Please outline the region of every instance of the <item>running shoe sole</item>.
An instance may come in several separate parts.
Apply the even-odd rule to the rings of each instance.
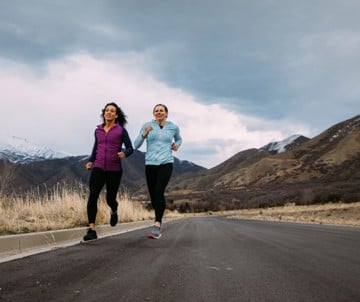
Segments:
[[[146,236],[150,239],[158,239],[161,237],[161,233],[159,236],[154,236],[154,235],[150,233]]]

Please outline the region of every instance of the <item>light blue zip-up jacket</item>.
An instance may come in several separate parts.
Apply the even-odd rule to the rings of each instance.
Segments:
[[[165,125],[161,128],[155,120],[150,121],[152,122],[148,122],[143,125],[137,137],[134,142],[134,148],[136,149],[140,148],[144,141],[146,139],[146,146],[145,165],[159,165],[169,163],[174,163],[174,158],[172,152],[171,146],[174,141],[180,147],[182,140],[179,127],[171,121],[167,121]],[[153,130],[149,132],[146,138],[141,137],[145,130],[145,129],[148,125],[152,126]]]

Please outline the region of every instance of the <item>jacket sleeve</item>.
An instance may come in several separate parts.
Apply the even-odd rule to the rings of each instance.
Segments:
[[[180,129],[177,125],[176,130],[174,137],[175,143],[180,147],[182,143],[182,138],[180,134]]]
[[[124,128],[123,127],[122,137],[122,141],[125,146],[125,149],[122,149],[122,150],[126,156],[126,157],[130,156],[133,152],[133,148],[132,143],[127,130]]]
[[[96,136],[96,134],[94,135],[95,137],[95,141],[93,147],[92,152],[88,160],[90,162],[94,163],[96,158],[97,144],[98,144]]]
[[[144,132],[147,124],[144,124],[141,128],[138,135],[135,140],[134,143],[134,148],[136,149],[140,148],[143,143],[145,139],[145,138],[142,137],[142,135]]]

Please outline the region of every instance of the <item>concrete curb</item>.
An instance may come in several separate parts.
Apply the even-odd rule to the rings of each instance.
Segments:
[[[80,228],[68,229],[34,233],[0,236],[0,263],[17,259],[27,256],[68,246],[79,244],[88,229],[85,227]],[[96,229],[98,238],[101,238],[126,232],[149,227],[153,225],[153,221],[147,220],[149,221],[132,222],[128,223],[119,223],[116,227],[111,227],[108,225],[97,226]]]

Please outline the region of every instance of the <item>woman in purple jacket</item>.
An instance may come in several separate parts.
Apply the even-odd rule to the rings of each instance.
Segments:
[[[96,239],[97,235],[95,229],[95,223],[97,211],[97,202],[102,189],[106,184],[106,201],[111,209],[110,217],[110,225],[115,226],[118,221],[118,216],[117,212],[118,204],[116,200],[117,193],[119,188],[122,175],[122,171],[121,160],[129,156],[133,153],[132,143],[127,131],[124,126],[127,122],[125,114],[117,104],[112,102],[105,105],[101,115],[103,119],[103,123],[97,126],[95,130],[95,141],[91,155],[86,165],[86,169],[91,170],[89,182],[90,192],[87,205],[89,228],[83,239],[86,241]],[[126,149],[121,149],[124,143]]]

